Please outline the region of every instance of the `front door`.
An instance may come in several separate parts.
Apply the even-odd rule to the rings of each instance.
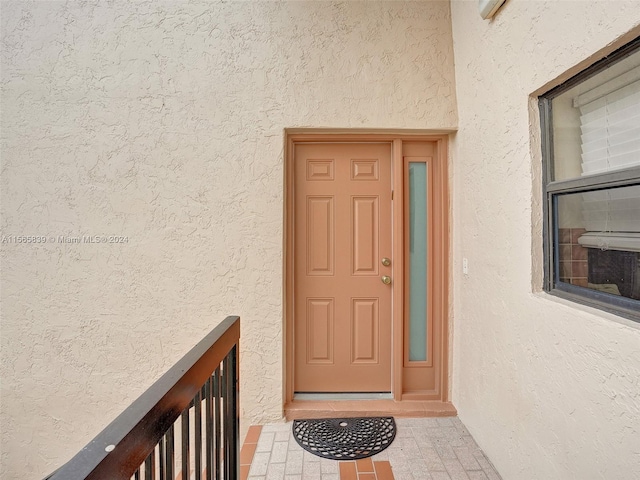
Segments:
[[[391,306],[392,238],[391,207],[392,193],[391,164],[392,144],[388,143],[301,143],[294,146],[294,227],[293,231],[294,267],[294,391],[299,392],[391,392]]]

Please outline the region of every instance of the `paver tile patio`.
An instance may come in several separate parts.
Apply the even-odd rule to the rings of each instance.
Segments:
[[[491,464],[461,421],[456,417],[441,418],[396,418],[397,432],[395,440],[386,450],[367,459],[357,461],[341,462],[321,458],[303,450],[292,435],[292,422],[264,425],[260,431],[252,426],[250,442],[256,445],[248,448],[246,452],[255,451],[251,467],[242,477],[251,480],[459,480],[500,480],[499,474]]]

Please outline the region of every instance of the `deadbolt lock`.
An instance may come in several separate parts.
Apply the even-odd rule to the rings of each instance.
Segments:
[[[388,258],[384,257],[385,258],[382,258],[381,262],[383,266],[390,266],[391,262],[392,261]]]
[[[382,275],[381,280],[385,285],[387,285],[391,284],[391,277],[389,276],[383,276]]]

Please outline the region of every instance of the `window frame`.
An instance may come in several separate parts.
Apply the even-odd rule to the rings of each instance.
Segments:
[[[557,258],[559,251],[557,202],[562,194],[581,193],[609,188],[640,185],[640,166],[626,169],[557,181],[553,179],[555,160],[554,156],[553,119],[552,103],[553,99],[584,81],[605,70],[609,66],[635,53],[640,54],[640,36],[561,84],[538,97],[541,130],[543,179],[543,244],[544,270],[543,289],[549,294],[606,311],[635,321],[640,323],[640,300],[617,296],[559,281],[559,262]]]

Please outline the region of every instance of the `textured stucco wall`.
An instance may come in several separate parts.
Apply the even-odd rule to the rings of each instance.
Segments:
[[[541,293],[541,261],[540,146],[535,107],[530,109],[528,96],[640,24],[640,1],[525,1],[509,0],[492,22],[482,20],[477,13],[477,2],[452,1],[452,13],[458,108],[460,126],[452,148],[453,161],[454,355],[453,400],[462,419],[506,480],[628,479],[640,477],[640,326],[601,312],[558,300]],[[463,276],[461,262],[466,257],[469,262],[469,275]]]
[[[287,127],[450,128],[457,126],[449,2],[131,2],[118,1],[2,2],[2,234],[55,237],[44,245],[2,244],[2,471],[2,479],[40,478],[71,456],[228,313],[242,315],[242,414],[247,423],[279,419],[282,405],[282,349],[283,129]],[[127,244],[60,244],[58,236],[123,235]]]

